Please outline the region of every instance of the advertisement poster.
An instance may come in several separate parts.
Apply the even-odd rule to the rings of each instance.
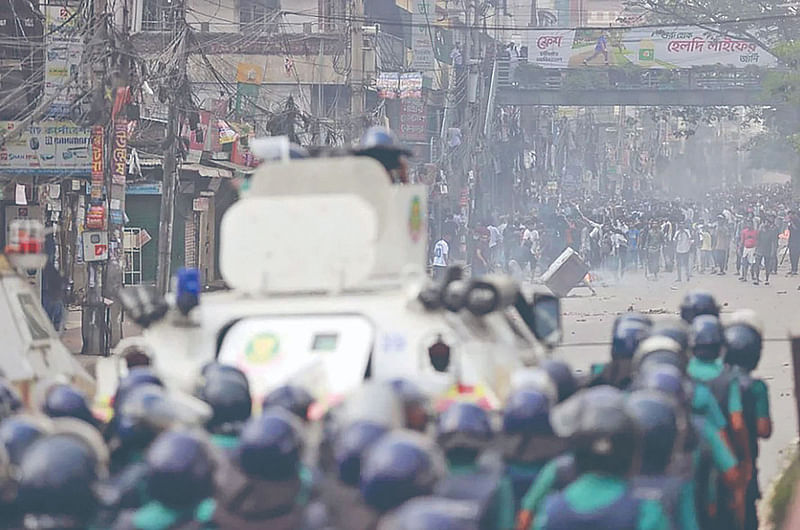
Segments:
[[[127,158],[127,141],[128,137],[127,124],[126,120],[119,120],[115,122],[114,135],[114,141],[112,153],[111,166],[112,183],[124,186],[126,182]]]
[[[427,125],[427,119],[426,106],[422,99],[407,98],[402,100],[399,118],[400,125],[398,131],[398,135],[400,139],[406,142],[428,142]]]
[[[591,30],[537,30],[529,32],[529,62],[544,68],[571,68],[607,66],[638,66],[643,68],[672,69],[719,65],[742,68],[750,66],[765,67],[777,67],[777,59],[766,50],[747,40],[729,37],[698,27],[687,26],[674,27]]]
[[[79,68],[84,47],[79,30],[79,25],[81,21],[80,14],[75,12],[73,8],[62,6],[46,6],[45,11],[45,23],[46,47],[44,78],[44,99],[53,98],[48,114],[51,117],[68,117],[78,85]]]
[[[422,98],[422,90],[423,82],[421,73],[404,73],[400,75],[400,98]]]
[[[434,0],[413,0],[412,25],[412,49],[413,53],[412,68],[431,75],[435,68],[435,56],[433,42],[435,15],[435,9]]]
[[[394,99],[398,97],[399,90],[400,76],[399,72],[382,72],[378,74],[376,81],[376,88],[378,97],[384,99]]]
[[[48,121],[31,124],[22,134],[9,140],[0,149],[0,168],[6,173],[46,174],[60,176],[70,175],[87,176],[91,175],[92,163],[91,143],[92,129],[66,121]],[[13,132],[19,122],[9,121],[0,121],[0,129]]]
[[[92,128],[91,143],[91,154],[92,158],[91,165],[91,198],[98,199],[102,197],[103,186],[104,182],[103,157],[103,150],[104,130],[102,126],[98,125]]]

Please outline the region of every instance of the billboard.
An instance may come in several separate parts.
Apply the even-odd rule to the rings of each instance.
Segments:
[[[434,0],[413,0],[413,9],[411,17],[412,21],[412,49],[413,53],[412,68],[431,75],[436,66],[433,39],[435,16],[435,9]]]
[[[0,174],[45,175],[63,176],[67,175],[90,176],[92,169],[92,151],[91,146],[92,128],[77,125],[73,122],[63,121],[44,121],[29,125],[23,133],[9,140],[0,149]],[[0,121],[0,130],[11,131],[16,129],[19,122],[9,121]]]
[[[53,99],[47,117],[65,117],[69,116],[71,106],[75,98],[77,86],[72,86],[77,83],[84,46],[80,32],[81,16],[72,8],[61,6],[46,6],[45,13],[46,48],[44,79],[44,99]]]
[[[748,40],[726,36],[696,26],[675,26],[654,28],[626,28],[602,30],[535,30],[528,33],[528,61],[544,68],[572,68],[606,66],[638,66],[643,68],[672,69],[719,65],[742,68],[750,66],[767,67],[777,66],[777,59],[765,49]]]

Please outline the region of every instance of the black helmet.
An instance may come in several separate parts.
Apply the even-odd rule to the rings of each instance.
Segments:
[[[360,485],[363,498],[368,505],[382,512],[395,508],[411,498],[431,494],[437,481],[444,475],[444,465],[441,455],[430,441],[421,434],[413,431],[395,431],[384,436],[368,451],[362,464]]]
[[[334,456],[338,470],[338,477],[343,483],[353,486],[358,486],[361,471],[362,461],[367,451],[381,438],[390,431],[388,426],[368,421],[357,421],[344,427],[336,436],[334,443]]]
[[[626,320],[619,323],[613,333],[611,349],[611,357],[613,360],[622,359],[632,359],[639,345],[649,334],[650,327],[640,322],[633,320]]]
[[[713,360],[718,358],[724,345],[724,338],[723,329],[718,317],[711,315],[698,315],[692,322],[692,345],[694,357],[704,360]]]
[[[678,416],[675,406],[675,402],[662,394],[649,391],[635,391],[628,397],[627,408],[637,425],[641,439],[641,451],[642,473],[647,474],[662,474],[670,462],[678,434]]]
[[[212,410],[212,416],[206,426],[209,431],[216,434],[231,434],[239,432],[244,422],[250,417],[252,408],[252,401],[246,376],[239,370],[228,365],[225,369],[217,368],[206,370],[200,386],[197,392],[197,397],[208,403]]]
[[[299,420],[289,412],[279,407],[267,409],[263,414],[248,421],[241,433],[236,455],[240,467],[246,473],[263,479],[276,481],[285,480],[297,475],[303,445]]]
[[[214,467],[208,443],[199,433],[182,430],[170,430],[159,435],[148,450],[146,455],[147,475],[147,491],[152,498],[170,508],[177,509],[186,509],[209,497],[213,492],[213,475]]]
[[[725,328],[724,333],[726,350],[725,359],[726,363],[733,366],[738,366],[747,371],[751,371],[755,369],[760,360],[762,347],[762,336],[755,328],[742,324],[735,324]]]
[[[551,410],[550,419],[554,432],[559,436],[569,440],[574,449],[577,464],[581,472],[596,471],[619,475],[625,475],[630,469],[635,451],[636,439],[635,425],[625,406],[625,393],[611,386],[602,385],[582,390],[563,402],[556,405]]]
[[[23,455],[19,468],[19,480],[18,503],[20,511],[33,517],[44,516],[57,519],[62,518],[73,518],[73,525],[81,520],[85,526],[94,515],[99,503],[94,489],[101,477],[98,455],[94,451],[91,445],[78,436],[60,433],[45,436],[37,440]]]
[[[67,384],[57,383],[50,386],[46,389],[43,401],[41,407],[43,413],[52,418],[65,417],[70,417],[82,420],[95,426],[97,422],[90,409],[86,396],[81,392]]]
[[[700,315],[708,315],[719,316],[719,308],[713,296],[709,292],[701,291],[692,291],[685,296],[680,306],[680,310],[681,318],[688,323],[692,323],[695,318]]]
[[[546,359],[540,365],[550,377],[556,386],[559,402],[571,396],[578,388],[578,384],[570,366],[566,363],[562,361],[550,359]]]
[[[308,420],[309,409],[314,402],[313,396],[304,388],[298,385],[288,384],[279,387],[272,391],[263,399],[262,406],[265,409],[276,406],[285,409],[304,421]]]

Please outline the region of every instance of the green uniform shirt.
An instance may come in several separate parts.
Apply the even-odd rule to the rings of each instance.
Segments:
[[[768,392],[766,384],[761,379],[754,379],[750,387],[750,392],[753,394],[755,402],[755,413],[757,419],[770,419],[770,409]]]
[[[211,522],[216,506],[213,499],[206,499],[190,510],[190,513],[172,509],[158,502],[153,501],[141,507],[134,515],[133,522],[136,529],[141,530],[165,530],[173,526],[181,520],[193,520],[201,523],[202,528],[212,529],[216,527]]]
[[[630,485],[622,478],[591,473],[585,473],[564,490],[565,499],[572,509],[580,513],[587,513],[604,508],[615,502],[624,495]],[[641,500],[636,530],[668,530],[670,526],[669,520],[659,502],[651,500]],[[547,523],[547,514],[542,511],[535,516],[534,529],[545,530]]]
[[[699,433],[709,448],[712,460],[715,466],[720,472],[725,473],[737,465],[737,459],[721,436],[719,430],[707,420],[703,422],[702,431]]]
[[[694,412],[704,416],[705,420],[720,431],[727,427],[727,421],[719,405],[708,387],[704,385],[694,385],[694,390],[692,398],[692,408]]]
[[[513,530],[515,523],[515,511],[513,489],[510,481],[503,476],[500,480],[496,494],[497,510],[497,516],[496,525],[492,527],[501,530]],[[476,464],[463,465],[449,465],[449,472],[454,475],[461,475],[475,473],[480,471]]]
[[[546,463],[525,495],[522,499],[520,509],[534,513],[538,511],[543,501],[553,490],[553,486],[556,482],[558,469],[555,460],[551,460]]]
[[[217,447],[221,449],[232,449],[238,446],[239,441],[238,436],[229,434],[213,434],[211,437],[212,443]]]
[[[691,378],[701,383],[705,383],[714,379],[722,373],[724,366],[721,359],[717,359],[713,361],[706,361],[696,358],[692,358],[689,362],[687,372]],[[743,410],[741,394],[741,389],[737,378],[731,378],[728,395],[728,410],[730,414],[744,411]]]

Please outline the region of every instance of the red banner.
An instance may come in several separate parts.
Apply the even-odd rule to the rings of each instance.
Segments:
[[[123,120],[119,120],[115,122],[114,135],[114,143],[112,153],[112,183],[124,186],[126,182],[127,162],[127,141],[128,137],[127,126],[127,121]]]
[[[104,130],[102,126],[97,125],[92,128],[91,141],[91,153],[92,157],[91,176],[91,197],[97,199],[102,197],[102,192],[104,180],[103,157]]]

